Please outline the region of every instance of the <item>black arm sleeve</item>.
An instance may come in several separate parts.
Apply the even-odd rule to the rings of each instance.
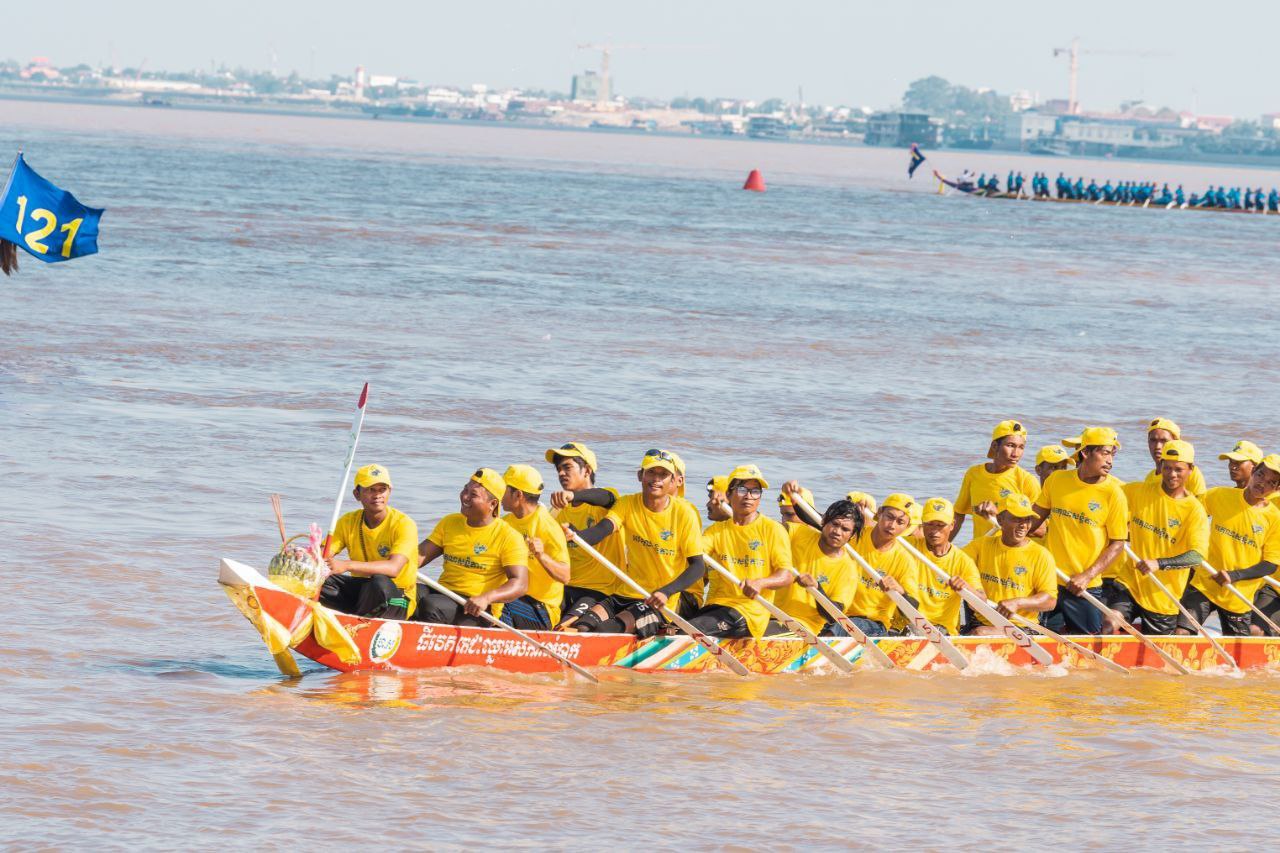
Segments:
[[[1202,563],[1204,558],[1196,551],[1193,550],[1177,556],[1165,558],[1158,558],[1157,563],[1160,570],[1170,570],[1190,568],[1197,566]]]
[[[669,597],[686,589],[706,574],[707,569],[702,555],[697,555],[689,558],[686,568],[677,578],[657,590]]]
[[[614,532],[613,522],[606,518],[586,529],[587,530],[577,531],[576,535],[589,545],[594,546]]]
[[[586,504],[607,509],[612,508],[617,499],[608,489],[598,488],[591,488],[575,491],[573,505]]]
[[[1261,561],[1253,566],[1248,568],[1226,572],[1233,583],[1265,577],[1275,571],[1277,564],[1266,561]]]
[[[904,593],[903,598],[911,604],[912,606],[918,610],[919,606],[919,601],[911,595]]]

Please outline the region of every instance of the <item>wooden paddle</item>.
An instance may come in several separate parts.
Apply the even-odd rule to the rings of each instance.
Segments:
[[[1190,612],[1163,582],[1153,572],[1145,575],[1169,600],[1173,602],[1182,615],[1211,645],[1222,659],[1229,663],[1232,669],[1238,671],[1239,667],[1232,656],[1228,654],[1206,629]],[[1126,541],[1124,548],[1127,555],[1136,563],[1142,561]]]
[[[1269,617],[1252,601],[1240,591],[1234,583],[1228,583],[1224,586],[1238,599],[1249,607],[1251,611],[1266,623],[1280,637],[1280,627]],[[1280,582],[1268,577],[1264,579],[1274,587],[1280,589]],[[1209,564],[1203,561],[1202,565],[1210,572],[1218,572]]]
[[[954,666],[961,670],[968,666],[968,660],[950,641],[947,636],[922,615],[904,596],[895,591],[885,590],[886,593],[904,616],[911,630],[924,638]],[[850,544],[846,543],[845,550],[858,564],[869,579],[878,584],[882,582],[884,576],[858,553]],[[808,516],[816,521],[820,521],[821,517],[802,497],[793,493],[791,498],[793,505],[804,511]]]
[[[327,559],[332,555],[330,551],[331,541],[340,515],[342,502],[346,491],[365,414],[365,407],[368,397],[369,385],[366,381],[361,392],[353,418],[348,447],[345,459],[344,472],[322,549],[323,557]]]
[[[479,615],[495,627],[508,631],[574,671],[579,675],[594,683],[598,683],[598,678],[575,662],[513,626],[503,622],[485,609]],[[466,599],[445,587],[425,574],[420,572],[416,579],[432,589],[446,596],[459,605],[465,605]]]
[[[757,602],[776,619],[790,630],[803,638],[810,646],[814,648],[842,671],[848,673],[854,670],[853,664],[810,630],[803,623],[787,614],[762,594],[753,598]],[[704,561],[715,571],[739,588],[743,587],[743,582],[709,555],[704,554]]]
[[[985,595],[980,596],[965,586],[957,590],[963,601],[984,617],[993,626],[1001,629],[1007,637],[1015,642],[1018,646],[1027,650],[1034,660],[1044,666],[1048,666],[1054,663],[1052,656],[988,602]],[[903,537],[899,537],[898,542],[922,564],[933,571],[936,577],[945,584],[950,584],[953,577],[918,550]]]
[[[1107,668],[1126,675],[1131,674],[1129,669],[1078,643],[1045,627],[1039,623],[1015,613],[1011,618],[1016,623],[1042,634],[1059,643],[1070,647],[1103,665]]]
[[[735,673],[744,677],[750,675],[750,670],[718,643],[716,639],[707,636],[665,604],[661,610],[664,616],[713,655],[714,659]],[[577,535],[575,531],[566,525],[566,535],[569,540],[575,542],[589,555],[635,592],[643,599],[647,599],[650,594]]]
[[[807,589],[823,611],[846,631],[852,637],[860,643],[866,651],[887,669],[891,669],[897,666],[889,656],[881,649],[875,641],[864,632],[845,614],[837,607],[833,601],[818,588]],[[798,579],[800,575],[795,569],[791,569],[793,576]]]
[[[1141,633],[1122,617],[1095,597],[1089,590],[1084,589],[1081,596],[1092,606],[1104,615],[1111,616],[1124,631],[1138,640],[1149,648],[1178,674],[1185,675],[1191,673],[1188,669],[1156,644],[1147,636]],[[1064,588],[1071,578],[1060,567],[1055,570]]]

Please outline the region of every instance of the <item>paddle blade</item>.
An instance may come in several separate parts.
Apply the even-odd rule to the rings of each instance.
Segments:
[[[363,387],[357,406],[358,409],[363,409],[367,401],[369,388],[369,384],[367,381]]]

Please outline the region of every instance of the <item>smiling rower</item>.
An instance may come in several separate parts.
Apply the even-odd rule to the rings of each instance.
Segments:
[[[1150,421],[1147,433],[1148,450],[1156,467],[1146,475],[1145,482],[1149,484],[1156,484],[1162,481],[1162,461],[1161,450],[1167,442],[1181,439],[1181,428],[1170,419],[1159,417]],[[1203,497],[1208,488],[1203,475],[1198,466],[1192,466],[1188,479],[1184,485],[1187,492],[1198,499]]]
[[[976,564],[985,596],[1003,616],[1010,617],[1015,613],[1036,623],[1043,613],[1053,610],[1057,604],[1058,590],[1055,565],[1052,554],[1043,546],[1029,539],[1031,532],[1041,521],[1033,503],[1027,496],[1014,493],[1001,499],[995,519],[1000,535],[981,537],[970,542],[965,548]],[[965,632],[981,636],[1001,636],[1005,632],[974,612]]]
[[[570,580],[571,569],[566,539],[563,529],[539,501],[544,485],[541,475],[530,465],[517,464],[509,467],[503,474],[506,489],[500,505],[509,513],[502,519],[523,537],[530,556],[527,566],[529,580],[526,594],[506,604],[501,617],[503,622],[524,630],[548,630],[560,622],[560,610],[564,595],[564,584]]]

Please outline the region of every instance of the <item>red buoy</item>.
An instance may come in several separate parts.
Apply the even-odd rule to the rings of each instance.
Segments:
[[[766,188],[765,183],[758,169],[753,169],[749,174],[743,186],[744,190],[759,192],[765,192]]]

